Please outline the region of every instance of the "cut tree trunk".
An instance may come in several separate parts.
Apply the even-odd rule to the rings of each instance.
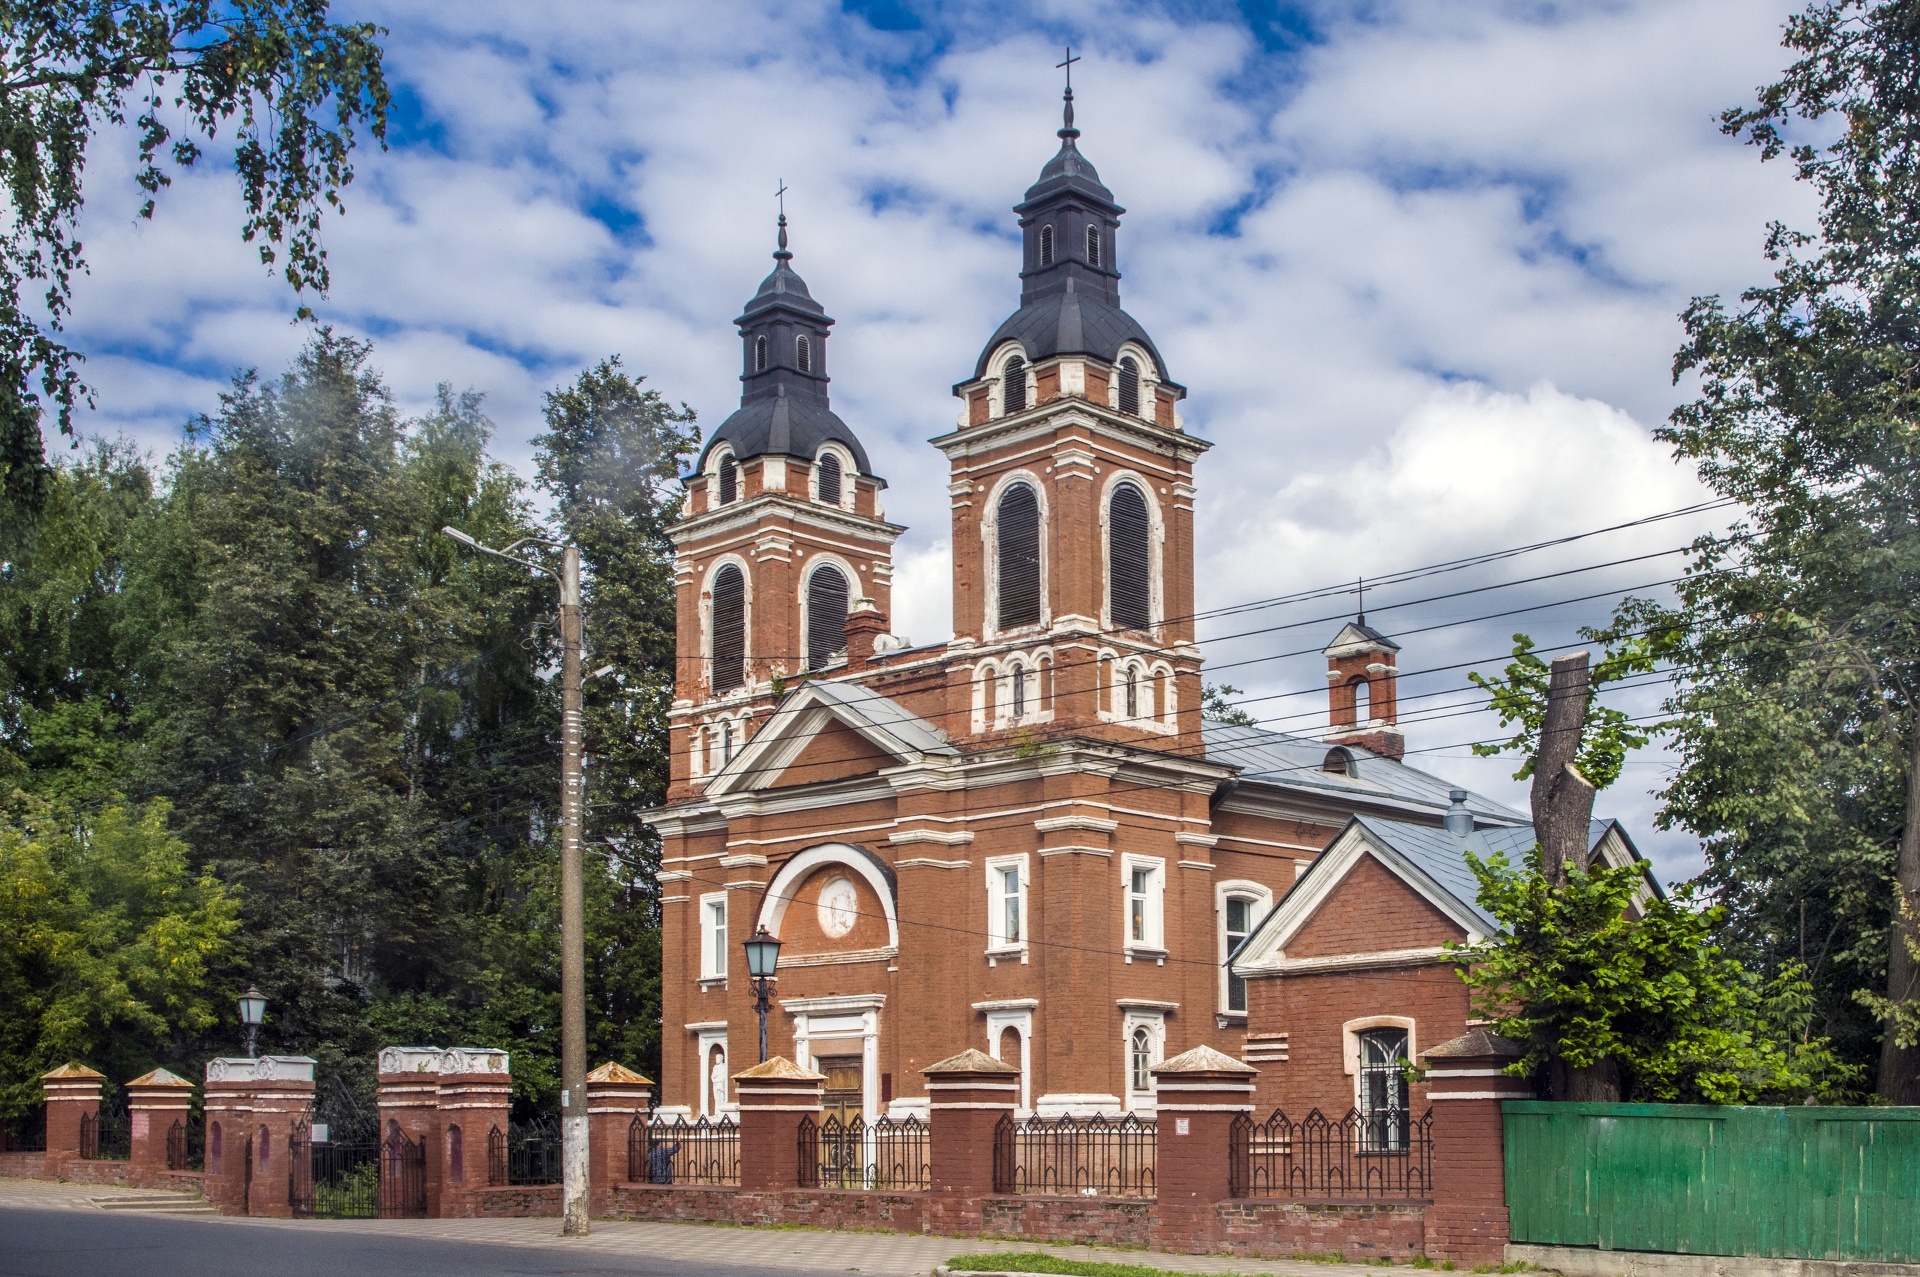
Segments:
[[[1549,1067],[1549,1084],[1553,1100],[1568,1102],[1618,1103],[1621,1099],[1621,1083],[1617,1065],[1610,1058],[1585,1067],[1574,1067],[1556,1058]]]
[[[1910,731],[1905,820],[1894,879],[1894,916],[1890,927],[1887,996],[1895,1004],[1910,1003],[1920,992],[1920,963],[1913,950],[1920,928],[1920,833],[1920,714]],[[1920,1045],[1899,1046],[1895,1022],[1886,1024],[1876,1090],[1879,1096],[1896,1105],[1920,1105]]]
[[[1553,887],[1565,886],[1570,868],[1586,869],[1589,844],[1588,834],[1595,791],[1575,767],[1590,697],[1589,654],[1582,652],[1557,657],[1551,662],[1548,695],[1534,766],[1531,807],[1536,837],[1542,847],[1545,873]]]

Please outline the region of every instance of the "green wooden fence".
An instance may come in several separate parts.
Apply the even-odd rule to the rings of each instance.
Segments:
[[[1506,1185],[1513,1241],[1639,1251],[1762,1257],[1920,1262],[1920,1108],[1808,1107],[1789,1108],[1643,1104],[1592,1104],[1522,1101],[1504,1103]]]

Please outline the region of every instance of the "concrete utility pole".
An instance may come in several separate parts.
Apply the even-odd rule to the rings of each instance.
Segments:
[[[560,546],[563,561],[559,572],[512,552],[526,544],[554,545],[536,538],[523,538],[498,551],[449,525],[441,531],[471,549],[505,559],[555,579],[559,587],[558,617],[562,649],[561,843],[562,1009],[561,1037],[563,1217],[562,1235],[576,1237],[589,1234],[589,1163],[586,1070],[584,966],[584,904],[582,848],[584,801],[582,664],[583,644],[579,549],[571,543]]]

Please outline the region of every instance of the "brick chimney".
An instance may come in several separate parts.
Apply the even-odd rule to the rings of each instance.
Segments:
[[[1397,761],[1404,756],[1405,743],[1397,722],[1397,644],[1367,625],[1363,614],[1345,626],[1322,652],[1327,657],[1330,704],[1329,731],[1326,738],[1330,744],[1356,745]]]
[[[847,644],[847,669],[858,670],[866,668],[874,653],[877,639],[888,632],[888,617],[871,598],[862,597],[853,600],[845,625]]]

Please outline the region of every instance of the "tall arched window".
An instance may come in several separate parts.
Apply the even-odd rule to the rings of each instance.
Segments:
[[[1118,403],[1120,411],[1132,415],[1140,415],[1140,395],[1139,366],[1132,357],[1124,357],[1119,361],[1118,378]]]
[[[1151,1035],[1145,1025],[1134,1029],[1129,1045],[1130,1065],[1130,1089],[1136,1093],[1148,1093],[1152,1088],[1151,1065]]]
[[[1027,696],[1026,691],[1027,671],[1020,663],[1016,662],[1009,667],[1009,676],[1011,684],[1011,711],[1014,718],[1023,718],[1027,711]]]
[[[717,469],[718,503],[723,505],[733,502],[738,494],[738,479],[737,466],[731,453],[722,456]]]
[[[1046,266],[1051,265],[1054,259],[1054,240],[1055,236],[1054,227],[1050,224],[1045,224],[1039,230],[1039,266]]]
[[[756,337],[754,343],[754,371],[763,372],[767,369],[768,357],[768,341],[766,336],[763,334]]]
[[[796,365],[800,372],[812,372],[811,347],[809,336],[802,334],[796,338]]]
[[[711,589],[711,614],[712,690],[715,695],[723,694],[743,686],[745,682],[745,575],[737,565],[725,564],[713,575]]]
[[[830,565],[821,565],[814,570],[808,580],[807,598],[808,604],[807,645],[809,669],[817,671],[825,667],[834,655],[843,651],[847,645],[845,634],[849,597],[849,583],[841,571]]]
[[[1086,259],[1089,265],[1096,267],[1101,266],[1102,248],[1100,231],[1098,227],[1090,225],[1086,228]]]
[[[1122,629],[1146,630],[1151,627],[1151,526],[1146,497],[1135,484],[1128,482],[1116,485],[1109,500],[1108,521],[1109,612],[1113,626]]]
[[[818,500],[825,504],[839,505],[842,500],[842,470],[838,456],[829,452],[821,455],[816,464],[816,473]]]
[[[997,514],[997,564],[998,602],[996,625],[1000,631],[1038,624],[1041,620],[1039,507],[1037,493],[1028,483],[1016,483],[1007,488],[999,500]]]
[[[1130,720],[1139,716],[1139,683],[1138,672],[1130,667],[1126,672],[1124,687],[1124,716]]]
[[[1351,684],[1354,693],[1355,723],[1363,725],[1371,721],[1370,682],[1364,678],[1355,678]]]
[[[1027,405],[1026,365],[1023,359],[1016,355],[1007,360],[1003,373],[1003,411],[1009,415],[1024,411]]]

